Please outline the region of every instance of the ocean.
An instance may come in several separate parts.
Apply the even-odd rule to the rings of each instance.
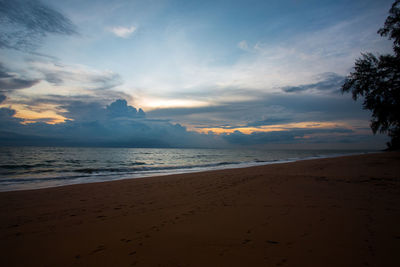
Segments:
[[[139,148],[92,148],[70,147],[0,147],[0,191],[26,190],[84,183],[108,181],[130,178],[135,178],[201,171],[254,166],[295,161],[299,160],[340,156],[343,155],[367,153],[372,151],[320,150],[257,150],[235,149],[171,149]]]

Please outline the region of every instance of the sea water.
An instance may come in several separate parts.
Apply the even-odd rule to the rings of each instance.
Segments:
[[[0,191],[24,190],[60,186],[73,184],[108,181],[123,179],[202,171],[253,166],[294,161],[305,159],[331,157],[343,155],[365,153],[369,151],[309,150],[257,150],[235,149],[176,149],[132,148],[92,148],[70,147],[0,147]]]

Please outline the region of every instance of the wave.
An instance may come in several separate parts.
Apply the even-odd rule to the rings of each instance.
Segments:
[[[0,169],[31,169],[41,167],[49,167],[52,165],[41,163],[37,163],[39,164],[19,164],[21,165],[15,164],[6,164],[0,165]]]
[[[182,171],[194,169],[204,169],[214,167],[225,166],[237,164],[240,164],[240,162],[218,162],[220,163],[208,164],[189,165],[181,166],[155,166],[151,167],[121,168],[89,168],[67,169],[54,170],[50,169],[40,170],[25,172],[19,172],[22,173],[41,174],[42,173],[52,173],[56,176],[40,177],[32,177],[10,178],[0,178],[0,183],[11,183],[42,182],[50,181],[55,180],[70,180],[82,178],[97,178],[101,177],[122,175],[126,176],[130,175],[152,173],[156,172],[161,173],[171,171]],[[76,175],[71,174],[76,172]]]
[[[63,170],[63,172],[67,172],[86,173],[90,174],[97,173],[127,173],[146,172],[153,171],[174,170],[178,170],[182,169],[183,170],[187,169],[202,168],[222,166],[227,165],[240,164],[240,162],[218,162],[220,163],[204,164],[191,165],[169,166],[147,166],[143,167],[123,168],[83,168],[75,169]]]

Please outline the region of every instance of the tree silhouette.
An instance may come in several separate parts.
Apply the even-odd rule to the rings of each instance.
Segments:
[[[374,134],[378,132],[383,133],[387,133],[391,137],[391,141],[387,143],[389,150],[396,150],[400,148],[400,0],[396,0],[392,5],[384,25],[378,32],[382,36],[386,36],[393,41],[393,46],[394,54],[389,54],[376,56],[371,53],[362,54],[362,57],[355,61],[354,71],[348,75],[342,87],[342,93],[351,91],[353,99],[356,100],[360,97],[364,97],[363,108],[372,111],[371,128]]]

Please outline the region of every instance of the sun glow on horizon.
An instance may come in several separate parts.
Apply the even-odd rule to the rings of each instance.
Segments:
[[[172,108],[187,108],[206,107],[211,105],[212,104],[210,102],[190,99],[164,99],[152,98],[146,99],[148,98],[144,98],[139,101],[142,104],[140,106],[146,111],[157,110],[155,109]]]
[[[59,108],[55,105],[49,104],[41,104],[34,107],[26,105],[18,104],[13,104],[12,107],[16,112],[13,117],[23,119],[23,124],[35,123],[40,121],[44,122],[48,124],[56,124],[64,122],[69,119],[59,114],[59,112],[66,111]]]
[[[345,128],[349,128],[349,125],[343,122],[318,122],[313,121],[309,122],[303,122],[283,124],[271,125],[266,125],[255,127],[245,127],[247,126],[230,128],[222,127],[207,127],[201,128],[194,126],[189,126],[188,129],[192,131],[197,131],[195,132],[207,134],[211,132],[218,135],[223,134],[230,134],[238,131],[244,134],[251,134],[257,132],[267,132],[286,131],[296,129],[322,129]]]

